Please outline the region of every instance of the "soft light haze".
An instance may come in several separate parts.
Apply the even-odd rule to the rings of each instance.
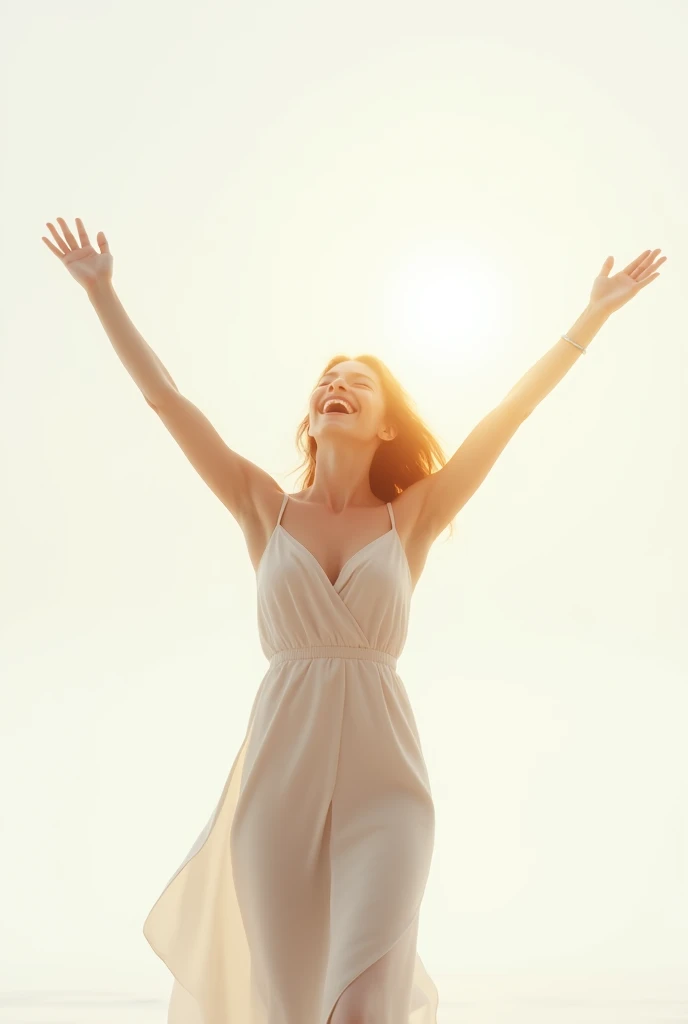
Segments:
[[[142,937],[141,923],[219,800],[266,664],[257,640],[254,575],[240,528],[195,472],[120,364],[85,294],[41,240],[47,221],[83,219],[92,242],[103,229],[114,257],[114,286],[132,319],[185,394],[205,412],[229,445],[297,492],[295,432],[317,375],[330,355],[374,352],[389,364],[450,456],[476,424],[580,315],[605,256],[614,255],[614,274],[647,247],[669,257],[659,278],[610,319],[563,380],[522,425],[479,490],[433,547],[413,598],[409,639],[398,668],[415,710],[437,808],[436,848],[421,915],[418,952],[439,989],[444,1021],[461,980],[476,976],[557,978],[567,976],[649,977],[643,998],[669,997],[688,975],[688,646],[686,241],[688,156],[685,146],[686,8],[673,2],[578,4],[408,4],[97,5],[32,3],[3,11],[5,122],[3,136],[2,553],[0,769],[3,777],[0,995],[78,992],[154,1001],[159,1022],[172,978]],[[450,1020],[496,1020],[473,1009]],[[1,1020],[23,1020],[7,1001]]]

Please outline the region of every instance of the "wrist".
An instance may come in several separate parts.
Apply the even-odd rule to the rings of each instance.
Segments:
[[[108,297],[114,295],[114,289],[111,278],[98,278],[84,286],[89,299],[94,302],[103,297]]]
[[[609,310],[598,304],[588,304],[575,322],[565,333],[576,343],[586,349],[611,314]]]
[[[610,317],[613,311],[602,304],[598,303],[590,303],[585,307],[583,315],[589,322],[597,322],[601,325]]]

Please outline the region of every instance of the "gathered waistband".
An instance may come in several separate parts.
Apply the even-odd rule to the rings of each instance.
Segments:
[[[312,646],[304,648],[298,648],[284,649],[275,653],[269,660],[271,666],[289,660],[309,660],[317,658],[349,658],[380,662],[384,663],[396,668],[397,658],[387,652],[378,649],[359,647],[333,645],[331,646]]]

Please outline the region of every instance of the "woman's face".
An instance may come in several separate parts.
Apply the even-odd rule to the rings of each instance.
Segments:
[[[384,426],[384,397],[377,373],[365,363],[352,360],[339,363],[321,376],[311,396],[309,404],[309,435],[315,437],[319,444],[321,439],[353,436],[358,440],[369,440],[379,436]],[[346,412],[338,405],[330,412],[324,411],[323,406],[329,399],[340,398],[350,411]]]

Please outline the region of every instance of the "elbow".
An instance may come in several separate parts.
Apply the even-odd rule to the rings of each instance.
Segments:
[[[157,412],[166,407],[171,396],[178,396],[179,392],[176,386],[169,385],[162,388],[153,393],[147,394],[142,392],[144,399],[151,409]]]

